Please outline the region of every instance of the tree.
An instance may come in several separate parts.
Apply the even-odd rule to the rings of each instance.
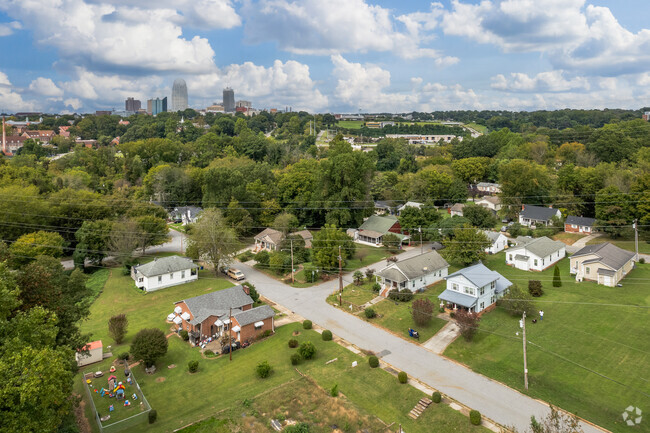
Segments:
[[[396,234],[392,233],[386,233],[382,238],[382,242],[383,246],[387,248],[388,250],[392,252],[396,252],[398,251],[401,244],[401,240]]]
[[[415,234],[418,229],[422,228],[423,230],[439,222],[443,218],[433,205],[423,205],[422,207],[418,208],[410,206],[405,208],[400,212],[399,219],[400,224],[403,229]]]
[[[303,263],[309,260],[310,254],[310,250],[307,249],[305,240],[299,235],[294,233],[288,235],[280,242],[279,249],[282,251],[290,253],[293,250],[294,263],[297,264]]]
[[[502,298],[496,302],[497,304],[507,311],[513,316],[521,316],[525,310],[527,316],[534,316],[537,312],[537,310],[530,293],[521,289],[514,283],[506,292]]]
[[[106,220],[99,220],[95,221],[84,221],[81,227],[75,232],[75,237],[78,243],[75,250],[75,255],[80,259],[74,261],[83,267],[86,259],[95,265],[99,265],[107,254],[109,247],[110,235],[113,228],[113,222]]]
[[[362,284],[364,277],[363,273],[360,271],[358,270],[354,272],[353,276],[353,280],[355,285],[359,286]]]
[[[528,285],[528,290],[530,294],[534,297],[539,297],[543,295],[543,290],[541,281],[537,280],[529,280]]]
[[[492,211],[482,206],[477,205],[473,204],[467,204],[463,209],[463,217],[467,218],[472,226],[484,229],[489,229],[495,226],[498,221],[492,212]]]
[[[312,242],[313,256],[313,263],[325,271],[332,271],[339,268],[339,263],[338,256],[339,254],[339,246],[341,247],[342,267],[346,267],[346,260],[354,256],[356,245],[350,237],[342,230],[333,225],[325,225],[322,229],[314,234],[314,238]]]
[[[503,206],[502,211],[507,216],[514,217],[521,209],[521,204],[542,205],[548,204],[551,197],[550,193],[553,185],[551,177],[547,168],[529,161],[517,159],[504,163],[499,166],[499,182],[501,185],[501,201]]]
[[[556,265],[555,264],[554,270],[553,283],[553,287],[561,287],[562,285],[559,267]]]
[[[628,195],[623,193],[615,186],[609,186],[598,191],[596,195],[596,202],[595,209],[598,225],[602,226],[602,230],[614,238],[621,236],[626,225],[630,224],[632,217],[631,218],[632,208],[631,199]]]
[[[203,258],[214,267],[215,274],[218,274],[220,267],[227,265],[231,262],[235,254],[239,249],[239,243],[235,232],[226,222],[220,210],[216,209],[206,209],[200,214],[199,218],[193,227],[188,237],[188,243],[187,254],[196,259]]]
[[[236,199],[232,199],[225,212],[225,215],[228,225],[236,230],[238,234],[250,232],[253,225],[253,220],[248,210],[244,209]]]
[[[125,314],[120,314],[110,317],[108,324],[108,328],[109,334],[114,340],[116,344],[121,344],[127,331],[128,325],[128,320]]]
[[[298,349],[298,353],[300,354],[302,358],[306,359],[310,359],[315,355],[316,351],[316,349],[314,345],[309,341],[308,341],[301,344]]]
[[[478,330],[480,322],[480,317],[475,313],[470,311],[464,310],[460,310],[455,313],[455,319],[460,329],[460,332],[464,339],[469,342],[472,341]]]
[[[10,249],[13,259],[16,265],[26,264],[38,256],[43,255],[55,257],[61,257],[65,243],[63,238],[58,233],[42,231],[22,235],[11,245]]]
[[[130,352],[134,359],[143,361],[146,367],[150,367],[154,365],[157,359],[158,359],[166,354],[168,349],[168,342],[163,331],[159,329],[142,329],[135,336],[130,349]]]
[[[434,305],[430,300],[425,298],[421,298],[414,301],[412,305],[412,316],[415,323],[420,326],[424,326],[428,324],[431,320],[433,315]]]
[[[270,364],[266,360],[261,362],[256,366],[256,373],[259,378],[266,378],[271,374],[273,370]]]
[[[472,157],[453,161],[452,164],[452,169],[455,176],[464,182],[470,184],[475,184],[485,178],[486,172],[491,159],[484,157]]]
[[[142,216],[135,219],[138,227],[139,237],[138,242],[143,254],[144,254],[147,247],[151,246],[160,245],[168,241],[168,228],[165,220],[161,218],[153,216]]]
[[[272,228],[281,232],[286,236],[290,232],[295,228],[299,227],[299,222],[296,216],[289,213],[285,212],[276,216],[272,224]]]
[[[112,229],[109,235],[108,244],[108,248],[111,254],[119,264],[123,265],[127,263],[131,260],[133,252],[139,245],[139,239],[141,235],[140,228],[136,222],[130,219],[124,218],[113,223]]]
[[[453,232],[453,239],[447,239],[443,241],[445,248],[442,254],[450,261],[456,262],[464,266],[466,266],[476,262],[485,256],[485,250],[491,246],[491,242],[484,233],[473,228],[468,225],[461,227],[455,228]]]
[[[241,284],[249,289],[249,295],[253,301],[255,303],[259,301],[260,296],[258,292],[257,291],[255,286],[249,282],[243,282],[245,283]]]
[[[550,413],[544,417],[541,421],[537,421],[536,417],[531,415],[531,421],[530,428],[525,431],[525,433],[584,433],[579,418],[574,414],[564,413],[551,404],[550,407]],[[509,427],[507,428],[515,433],[519,431],[515,428]]]

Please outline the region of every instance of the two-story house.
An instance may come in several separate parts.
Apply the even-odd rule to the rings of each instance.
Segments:
[[[401,290],[407,289],[413,292],[422,291],[428,286],[433,284],[441,280],[448,275],[449,264],[435,251],[431,251],[426,253],[400,261],[394,262],[379,271],[376,275],[376,279],[381,287],[380,294],[383,296],[388,296],[389,291],[394,289]]]
[[[476,313],[480,313],[495,304],[495,303],[512,284],[510,281],[497,272],[489,269],[481,263],[462,269],[446,277],[446,289],[437,297],[450,308],[462,308]]]
[[[525,271],[533,270],[534,271],[542,271],[553,265],[566,256],[566,245],[562,242],[558,241],[554,241],[546,237],[534,238],[517,237],[518,242],[517,246],[510,248],[506,255],[506,264]]]

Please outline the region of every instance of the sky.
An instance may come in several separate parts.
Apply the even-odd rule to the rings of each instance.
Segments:
[[[170,95],[175,77],[187,81],[190,107],[201,108],[222,101],[222,88],[229,86],[235,89],[235,98],[249,100],[258,108],[285,108],[315,112],[400,112],[468,109],[523,110],[574,108],[638,108],[650,106],[650,3],[646,0],[445,0],[433,2],[407,0],[0,0],[0,112],[30,111],[83,113],[109,109],[124,109],[124,100],[131,96],[143,100]]]

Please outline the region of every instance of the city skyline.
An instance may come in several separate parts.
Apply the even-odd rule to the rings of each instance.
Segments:
[[[66,0],[49,5],[0,0],[0,52],[10,61],[0,67],[0,111],[89,112],[122,106],[129,95],[144,102],[156,95],[169,95],[175,77],[184,76],[192,108],[210,106],[226,86],[236,88],[239,98],[254,101],[257,108],[290,106],[316,112],[390,112],[474,109],[640,108],[649,105],[650,30],[644,20],[650,7],[640,0],[617,2],[610,0],[483,0],[447,0],[436,2],[363,1],[296,1],[248,0],[240,3],[228,0],[176,1],[144,6],[136,1]],[[120,31],[120,43],[111,36]],[[93,24],[85,28],[80,22]]]

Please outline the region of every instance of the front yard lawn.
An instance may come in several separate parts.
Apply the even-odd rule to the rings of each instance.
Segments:
[[[352,284],[344,287],[342,297],[343,301],[346,301],[356,305],[360,306],[368,302],[378,296],[378,293],[372,291],[373,282],[366,282],[359,286]],[[338,305],[339,299],[338,291],[327,298],[327,303]]]
[[[555,240],[561,241],[567,245],[572,245],[577,241],[585,237],[585,235],[576,233],[571,233],[561,232],[551,237]]]
[[[523,390],[523,377],[522,344],[518,320],[499,308],[482,316],[479,333],[471,344],[459,338],[446,349],[445,355],[470,366],[473,370],[509,385],[533,397],[548,401],[615,432],[630,431],[621,416],[626,407],[650,408],[650,379],[647,374],[650,369],[650,296],[647,283],[650,279],[650,265],[640,265],[622,281],[622,287],[612,288],[589,282],[577,283],[569,273],[569,258],[559,262],[563,287],[552,288],[553,267],[543,272],[525,272],[506,266],[504,253],[486,258],[485,265],[497,271],[514,283],[526,288],[529,278],[542,281],[545,294],[537,301],[537,307],[544,310],[544,320],[535,324],[527,322],[529,391]],[[622,307],[611,304],[626,304],[640,307]]]
[[[629,237],[621,237],[613,239],[607,234],[602,234],[602,235],[591,240],[586,245],[591,245],[609,242],[624,250],[635,252],[635,241],[633,236]],[[639,247],[639,254],[650,254],[650,241],[641,239],[640,238],[638,243]]]

